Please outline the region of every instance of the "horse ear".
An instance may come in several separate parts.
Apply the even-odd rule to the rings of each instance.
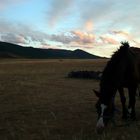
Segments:
[[[98,98],[100,97],[100,92],[94,89],[93,90],[93,91]]]

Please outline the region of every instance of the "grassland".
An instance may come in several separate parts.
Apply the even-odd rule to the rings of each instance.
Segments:
[[[110,123],[104,134],[98,135],[95,130],[96,122],[97,117],[96,112],[94,105],[97,99],[92,91],[93,88],[98,90],[99,86],[99,81],[94,80],[90,80],[74,79],[67,78],[68,73],[73,70],[102,70],[105,65],[107,60],[15,60],[6,60],[2,59],[4,60],[0,60],[0,140],[119,140],[135,140],[140,139],[140,132],[139,134],[140,125],[139,120],[135,122],[132,122],[128,125],[121,127],[117,127]],[[121,114],[116,114],[116,124],[122,124],[125,123],[121,121]],[[137,118],[139,119],[140,117],[139,101],[137,101],[136,109],[137,113]],[[120,105],[119,98],[116,102],[117,107],[121,110]]]

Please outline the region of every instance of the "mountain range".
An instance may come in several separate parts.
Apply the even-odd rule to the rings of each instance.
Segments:
[[[45,49],[29,47],[25,47],[18,45],[10,43],[0,41],[0,58],[25,58],[42,59],[96,59],[101,58],[101,57],[94,55],[91,54],[79,49],[73,51],[69,50],[53,49]]]

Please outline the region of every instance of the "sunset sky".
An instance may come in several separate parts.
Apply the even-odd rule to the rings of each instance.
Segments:
[[[119,46],[121,41],[129,41],[132,46],[140,47],[140,0],[0,0],[0,40],[13,43],[18,44],[25,46],[30,46],[42,48],[69,49],[69,50],[82,49],[93,54],[109,57]]]

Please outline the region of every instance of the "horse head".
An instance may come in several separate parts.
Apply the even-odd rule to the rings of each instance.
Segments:
[[[109,121],[109,119],[110,121],[113,115],[114,110],[113,106],[114,108],[114,104],[113,102],[109,104],[108,105],[103,103],[101,99],[101,95],[99,91],[93,90],[98,99],[95,105],[96,111],[98,115],[98,117],[96,127],[97,133],[102,133],[104,129],[107,125]]]

